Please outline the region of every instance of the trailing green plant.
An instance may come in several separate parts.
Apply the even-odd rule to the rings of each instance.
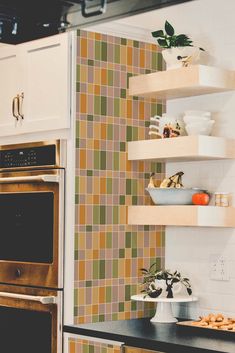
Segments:
[[[143,276],[142,284],[143,288],[141,292],[146,294],[146,296],[149,296],[153,298],[159,297],[162,292],[162,288],[156,285],[156,280],[164,280],[166,285],[167,298],[173,298],[173,290],[174,284],[179,283],[185,286],[188,295],[191,295],[192,293],[191,285],[189,279],[181,276],[180,272],[176,270],[176,271],[172,272],[169,270],[157,270],[155,262],[149,269],[141,268],[140,270]]]
[[[160,47],[165,49],[175,47],[189,47],[187,46],[193,47],[193,41],[185,34],[180,34],[176,35],[174,27],[166,20],[165,23],[165,31],[161,29],[161,30],[154,31],[152,32],[152,36],[157,39],[158,44]],[[203,48],[199,48],[199,49],[204,51],[204,49]]]

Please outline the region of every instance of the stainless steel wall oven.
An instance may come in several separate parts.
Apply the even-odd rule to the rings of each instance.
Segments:
[[[0,147],[0,341],[3,342],[4,353],[13,353],[17,351],[27,353],[62,353],[62,312],[63,290],[63,256],[64,234],[64,187],[66,152],[66,146],[65,141],[48,141],[44,142],[4,146]],[[10,337],[14,337],[13,341]]]

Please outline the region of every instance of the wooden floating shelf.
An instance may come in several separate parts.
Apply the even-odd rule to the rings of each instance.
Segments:
[[[187,136],[165,139],[153,139],[128,142],[128,160],[154,160],[177,161],[209,160],[218,159],[235,159],[235,140],[218,137],[198,135],[199,136]]]
[[[188,67],[183,67],[178,69],[174,69],[148,74],[138,76],[130,77],[129,82],[129,95],[134,96],[144,96],[161,99],[171,99],[201,95],[229,91],[235,89],[235,72],[233,71],[202,65],[193,65]]]
[[[128,206],[128,224],[133,225],[152,225],[175,226],[191,226],[214,227],[235,227],[235,208],[233,207],[200,206],[188,205],[166,205],[162,206]]]

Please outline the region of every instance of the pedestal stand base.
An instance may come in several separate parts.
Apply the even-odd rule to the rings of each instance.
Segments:
[[[170,301],[169,303],[165,302],[158,302],[157,305],[157,307],[155,315],[150,321],[152,322],[165,323],[174,323],[178,321],[173,315],[172,311],[172,307]]]

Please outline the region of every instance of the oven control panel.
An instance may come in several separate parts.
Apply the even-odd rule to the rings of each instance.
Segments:
[[[14,149],[0,150],[0,169],[18,168],[29,167],[52,166],[56,164],[56,145],[46,145],[44,146],[32,147],[20,148]]]

